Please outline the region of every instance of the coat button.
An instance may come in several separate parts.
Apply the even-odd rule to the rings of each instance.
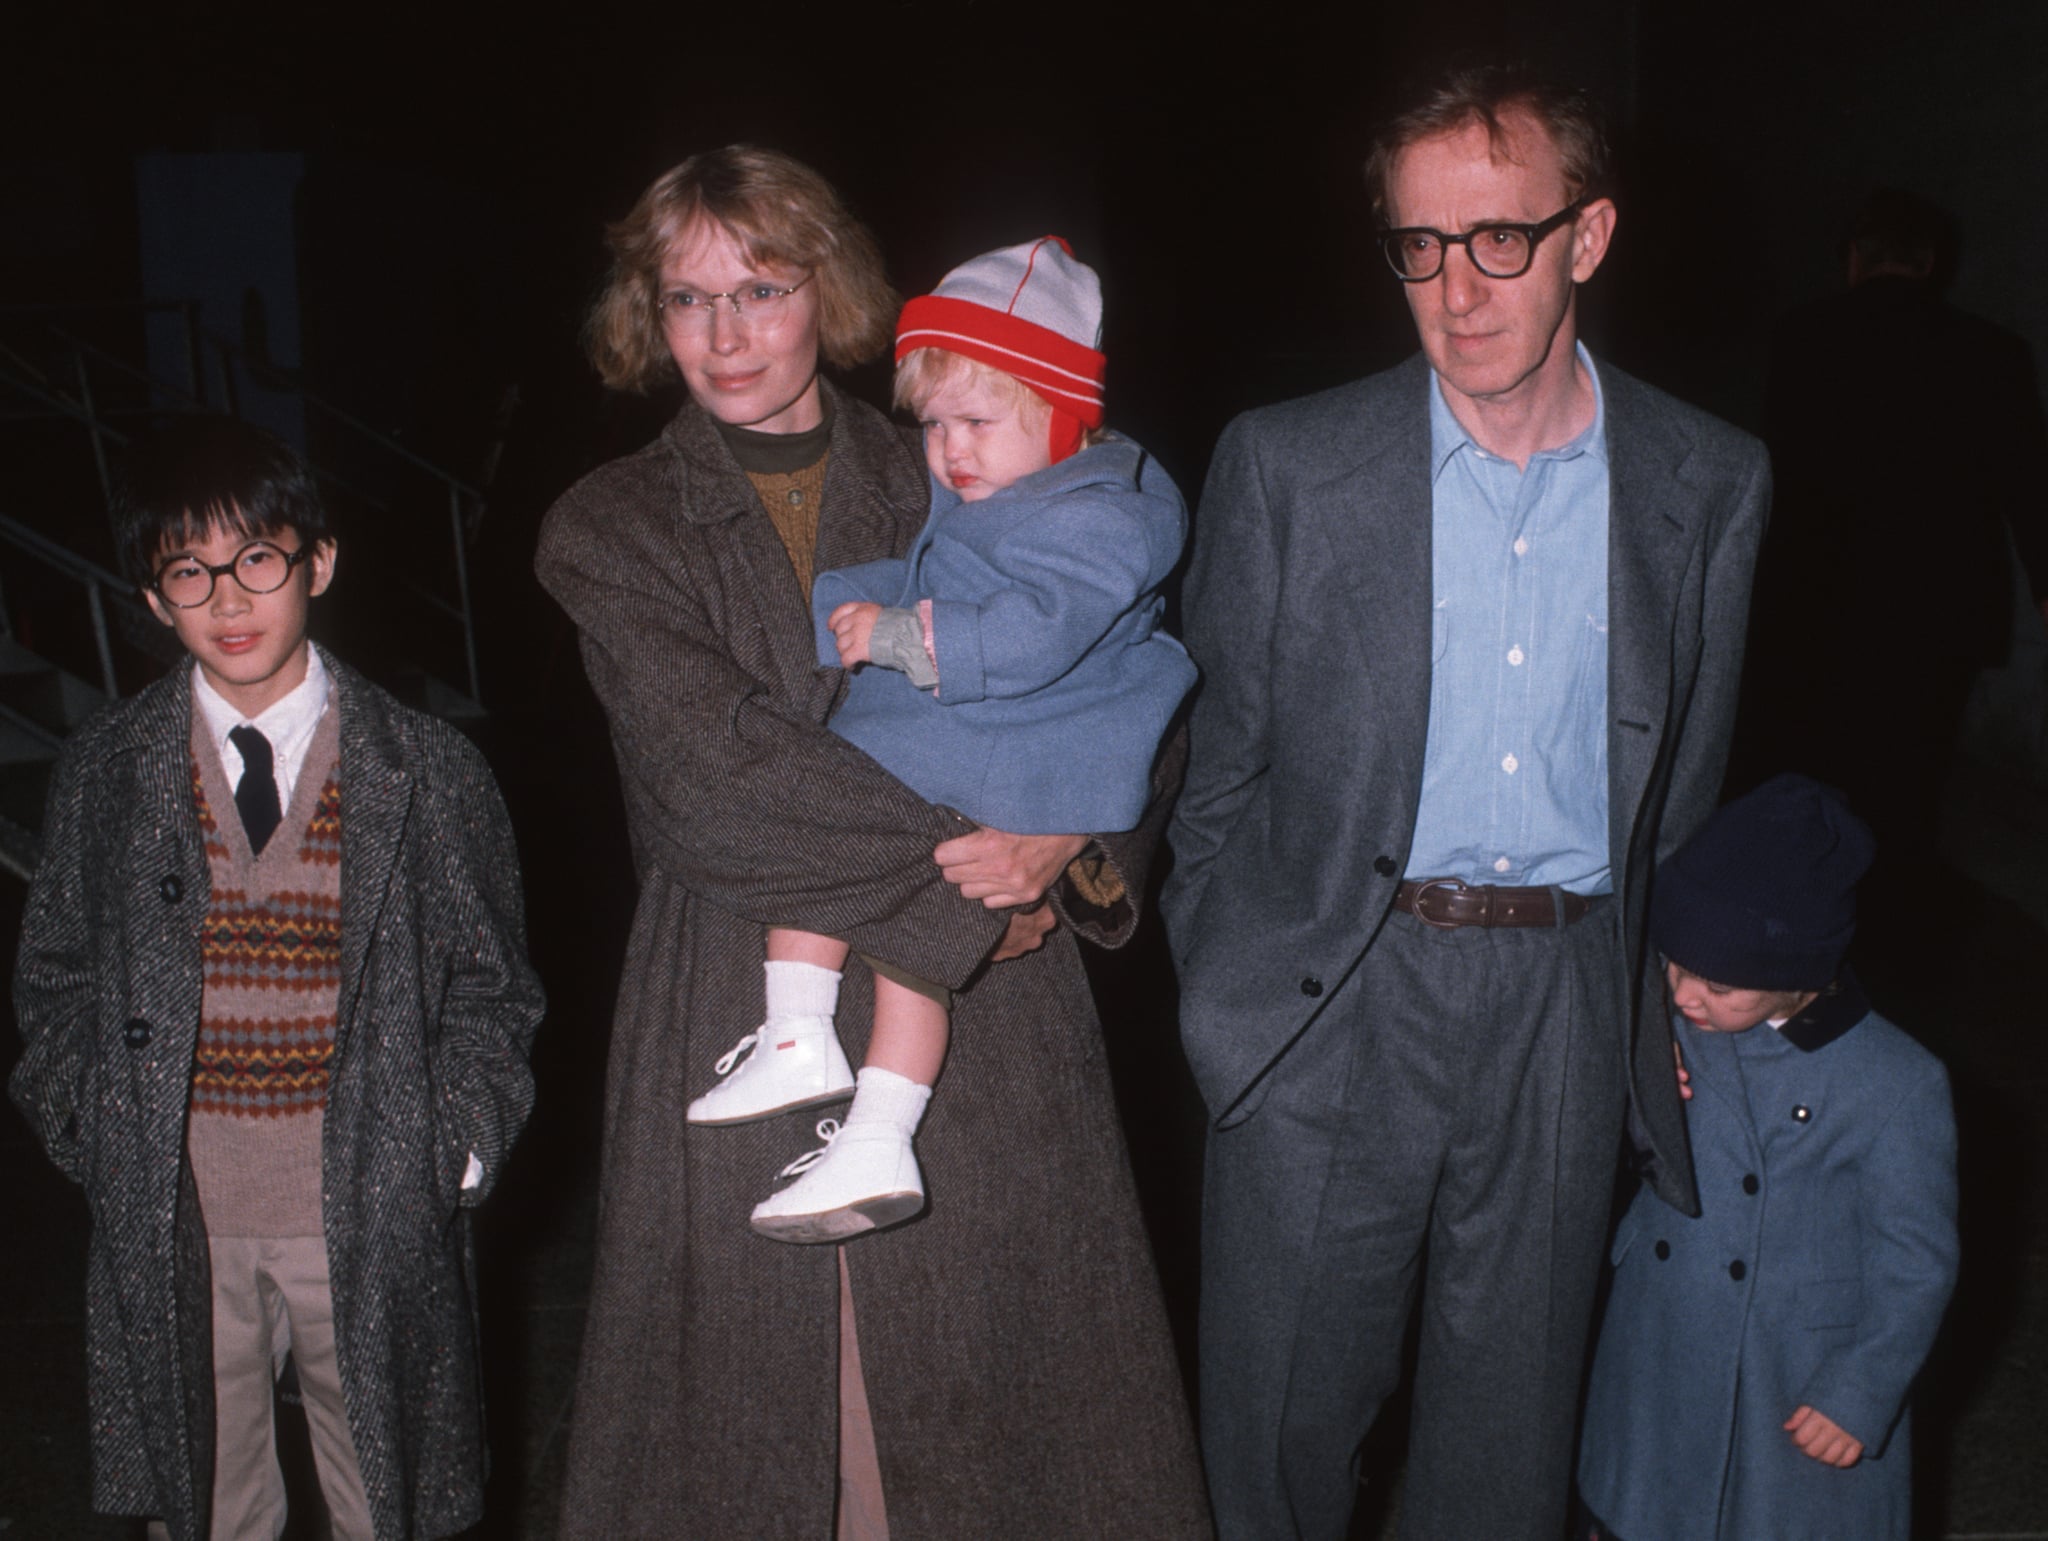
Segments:
[[[1300,990],[1303,995],[1312,998],[1319,997],[1323,992],[1323,985],[1319,978],[1308,976],[1302,979],[1300,983]]]
[[[181,899],[184,891],[181,879],[175,874],[166,874],[160,879],[159,890],[162,900],[168,904],[175,904]]]
[[[1746,1275],[1746,1265],[1742,1260],[1738,1259],[1731,1262],[1728,1268],[1729,1277],[1736,1282],[1742,1281]]]
[[[1758,1178],[1754,1173],[1743,1176],[1742,1187],[1745,1194],[1754,1196],[1760,1191],[1760,1183]]]
[[[1383,877],[1389,877],[1394,876],[1397,869],[1394,861],[1389,855],[1381,854],[1374,859],[1373,866],[1377,874]]]
[[[131,1048],[138,1049],[145,1047],[151,1040],[153,1030],[146,1020],[139,1018],[133,1018],[126,1023],[123,1031],[126,1044]]]
[[[1668,1240],[1659,1239],[1655,1244],[1654,1253],[1658,1260],[1663,1261],[1670,1259],[1671,1249]]]

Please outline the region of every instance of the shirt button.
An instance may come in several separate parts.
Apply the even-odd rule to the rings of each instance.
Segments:
[[[1323,992],[1323,985],[1319,978],[1310,976],[1302,979],[1300,983],[1300,990],[1303,995],[1312,998],[1319,997]]]
[[[1510,869],[1510,861],[1508,857],[1502,855],[1493,864],[1493,870],[1500,873],[1507,873]]]
[[[1520,666],[1525,660],[1525,655],[1519,645],[1511,648],[1506,656],[1509,663],[1514,666]]]
[[[1754,1173],[1743,1176],[1742,1187],[1745,1194],[1753,1196],[1760,1191],[1760,1183],[1758,1178]]]
[[[787,494],[787,502],[792,506],[800,506],[804,501],[804,494],[801,489],[791,488]]]
[[[1528,549],[1528,543],[1526,538],[1517,538],[1513,545],[1514,554],[1518,556],[1525,555]]]
[[[1655,1256],[1661,1261],[1668,1260],[1671,1254],[1669,1241],[1660,1239],[1656,1243],[1654,1249]]]
[[[1791,1111],[1791,1116],[1794,1121],[1803,1123],[1809,1121],[1811,1117],[1811,1111],[1806,1105],[1795,1105]]]
[[[1519,762],[1516,756],[1511,753],[1503,758],[1501,765],[1503,771],[1511,775],[1519,769]]]
[[[1746,1265],[1742,1260],[1738,1259],[1731,1262],[1728,1267],[1729,1278],[1740,1283],[1746,1276]]]

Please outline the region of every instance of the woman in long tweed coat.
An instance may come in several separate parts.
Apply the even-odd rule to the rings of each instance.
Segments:
[[[1075,935],[1114,947],[1129,938],[1160,810],[1136,833],[1090,841],[1013,838],[990,832],[960,848],[948,882],[933,849],[973,828],[921,800],[825,727],[844,675],[816,667],[807,599],[810,572],[903,553],[924,520],[928,481],[915,438],[818,378],[818,354],[844,365],[881,351],[895,317],[871,242],[814,172],[771,152],[734,148],[693,158],[658,179],[611,235],[615,273],[589,329],[593,357],[610,385],[642,389],[680,373],[691,398],[655,443],[584,478],[549,513],[538,557],[539,576],[579,626],[586,667],[609,716],[641,885],[611,1048],[598,1251],[572,1425],[562,1533],[601,1537],[822,1538],[873,1523],[875,1472],[892,1541],[989,1536],[1183,1538],[1209,1532],[1192,1438]],[[764,929],[773,923],[847,937],[859,951],[958,990],[953,1051],[919,1143],[933,1197],[922,1219],[844,1248],[782,1246],[749,1230],[748,1212],[787,1162],[817,1143],[804,1115],[721,1129],[688,1125],[685,1105],[716,1081],[715,1058],[760,1018]],[[867,970],[852,970],[841,991],[839,1025],[857,1062],[872,1008]],[[766,436],[811,434],[828,445],[822,467],[762,470]],[[1050,885],[1053,907],[1030,915],[979,902]],[[861,1387],[874,1436],[863,1456]]]

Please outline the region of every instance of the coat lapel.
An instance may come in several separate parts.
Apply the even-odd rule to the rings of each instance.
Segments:
[[[1609,528],[1609,727],[1610,858],[1619,884],[1626,869],[1641,808],[1664,743],[1671,703],[1673,627],[1679,589],[1702,516],[1696,492],[1684,482],[1683,469],[1691,444],[1628,377],[1603,365],[1601,380],[1606,403],[1611,470]]]
[[[1346,617],[1333,631],[1332,679],[1345,682],[1337,698],[1352,715],[1345,728],[1389,773],[1411,811],[1419,799],[1431,688],[1433,577],[1428,371],[1419,356],[1389,381],[1392,397],[1381,409],[1360,412],[1358,458],[1298,505],[1320,510],[1329,603],[1303,606],[1303,612]]]
[[[688,494],[680,499],[682,517],[695,523],[728,525],[733,553],[754,604],[734,611],[757,617],[775,674],[791,692],[802,692],[818,673],[817,648],[807,594],[802,591],[779,535],[761,507],[753,485],[734,459],[709,416],[688,403],[665,432],[686,463]],[[899,474],[893,502],[890,468],[880,463],[867,437],[854,431],[845,398],[827,381],[820,384],[835,408],[829,463],[820,507],[814,573],[898,554],[904,543],[905,509],[921,518],[922,466],[907,480]],[[906,448],[902,471],[913,464]]]
[[[334,707],[340,714],[339,772],[343,808],[341,826],[342,979],[337,1016],[336,1053],[343,1053],[354,1022],[367,967],[390,892],[413,795],[412,779],[403,768],[399,747],[385,704],[357,674],[321,651],[335,684]]]

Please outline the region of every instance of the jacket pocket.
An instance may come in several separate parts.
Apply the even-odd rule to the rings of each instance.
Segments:
[[[1798,1285],[1795,1298],[1796,1320],[1810,1330],[1854,1327],[1861,1316],[1861,1282],[1859,1277],[1846,1277],[1805,1281]]]

